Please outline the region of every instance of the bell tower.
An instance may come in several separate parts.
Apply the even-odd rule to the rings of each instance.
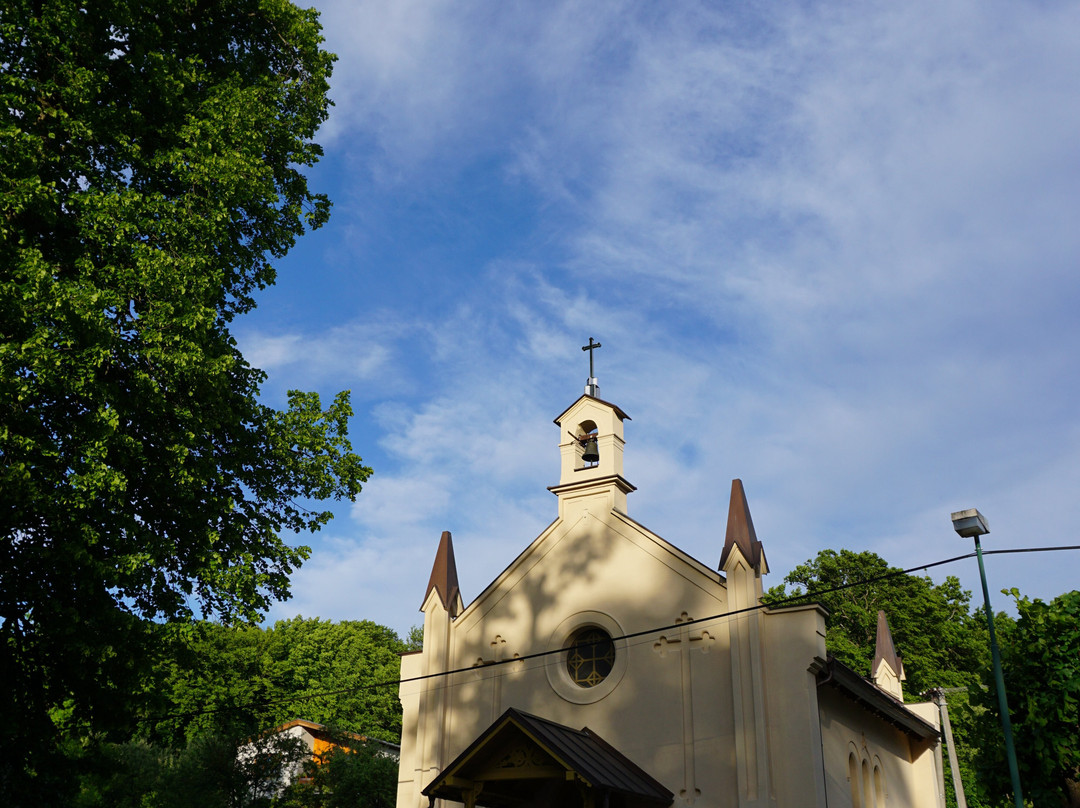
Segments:
[[[618,406],[598,398],[599,387],[594,374],[593,351],[601,346],[590,338],[589,344],[581,349],[590,353],[590,375],[585,386],[585,394],[555,419],[560,435],[561,470],[559,484],[549,488],[559,499],[559,514],[564,517],[565,504],[600,497],[607,498],[607,506],[626,514],[626,494],[636,489],[623,476],[623,422],[631,419]]]

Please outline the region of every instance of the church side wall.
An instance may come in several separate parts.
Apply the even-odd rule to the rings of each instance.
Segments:
[[[418,753],[418,734],[422,683],[403,681],[421,675],[423,668],[422,652],[402,655],[400,676],[404,683],[399,688],[399,696],[402,706],[402,733],[400,753],[397,798],[397,806],[416,806],[421,804],[421,790],[426,783],[419,782],[421,762]]]
[[[767,735],[770,741],[770,760],[775,804],[778,808],[833,805],[831,801],[826,804],[822,768],[822,755],[816,678],[811,669],[816,661],[825,658],[825,626],[823,613],[812,606],[772,611],[764,614],[765,642],[765,667],[767,684]]]
[[[884,808],[932,808],[945,805],[939,789],[936,745],[917,741],[826,685],[818,690],[829,806],[833,808]]]

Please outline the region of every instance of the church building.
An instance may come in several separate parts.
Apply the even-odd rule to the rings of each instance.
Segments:
[[[732,482],[726,534],[717,536],[718,568],[692,557],[628,516],[627,496],[636,489],[623,475],[625,412],[602,398],[591,376],[584,395],[556,418],[561,458],[556,517],[467,607],[459,589],[451,535],[443,532],[421,609],[424,614],[423,650],[402,656],[400,696],[404,711],[397,808],[437,806],[563,806],[589,808],[640,808],[678,805],[726,808],[864,808],[944,806],[938,720],[935,705],[903,703],[903,665],[881,614],[873,671],[856,673],[826,654],[824,610],[816,604],[774,609],[762,606],[762,576],[769,570],[740,479]]]

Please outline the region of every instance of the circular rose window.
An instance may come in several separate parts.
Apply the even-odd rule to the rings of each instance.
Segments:
[[[569,641],[566,659],[567,671],[572,682],[580,687],[590,688],[600,684],[611,672],[615,662],[615,647],[610,635],[600,627],[590,626],[581,629],[573,634]]]
[[[582,611],[566,617],[551,634],[549,648],[554,652],[545,665],[548,681],[559,696],[570,703],[579,704],[595,703],[612,693],[618,685],[626,671],[630,654],[624,635],[625,631],[609,614],[595,611]]]

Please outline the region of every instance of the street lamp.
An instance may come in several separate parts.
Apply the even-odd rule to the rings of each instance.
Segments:
[[[990,533],[987,519],[975,508],[951,513],[951,518],[955,532],[962,538],[974,538],[975,546],[984,598],[985,611],[988,625],[997,695],[1015,804],[1016,808],[1024,808],[1018,769],[999,651],[996,639],[993,617],[979,536]]]

